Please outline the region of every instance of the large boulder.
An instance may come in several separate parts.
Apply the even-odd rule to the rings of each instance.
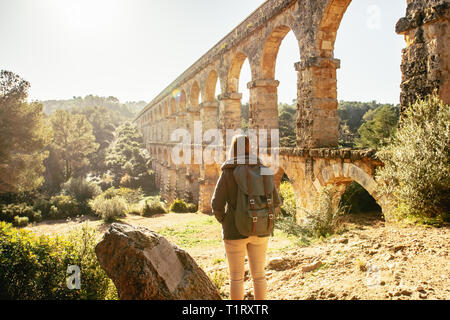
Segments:
[[[101,266],[113,281],[117,289],[120,299],[125,300],[221,300],[220,296],[217,290],[203,270],[199,268],[190,255],[183,250],[171,244],[164,238],[145,228],[138,228],[122,224],[114,223],[105,234],[103,239],[96,247],[95,251]]]

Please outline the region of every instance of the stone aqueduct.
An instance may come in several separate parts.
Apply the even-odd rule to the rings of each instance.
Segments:
[[[341,191],[352,181],[359,182],[378,202],[385,211],[389,203],[376,194],[375,169],[382,164],[374,156],[374,151],[338,149],[338,109],[336,71],[340,66],[340,61],[334,57],[334,45],[340,22],[352,0],[269,0],[264,3],[245,20],[180,76],[150,103],[138,116],[135,121],[144,138],[147,147],[154,160],[152,164],[163,198],[169,202],[176,198],[185,198],[198,203],[200,212],[211,213],[210,200],[220,172],[220,164],[174,164],[171,155],[175,142],[170,141],[170,133],[177,128],[184,128],[194,135],[194,121],[202,121],[203,131],[216,127],[224,132],[228,129],[237,129],[241,128],[240,111],[242,94],[238,92],[241,67],[247,58],[250,64],[252,80],[248,85],[250,92],[249,126],[253,129],[278,129],[277,87],[279,83],[275,78],[275,68],[277,55],[282,39],[292,30],[298,40],[300,61],[294,65],[298,75],[297,136],[297,149],[279,149],[280,170],[276,174],[276,182],[280,182],[284,172],[288,175],[294,187],[298,207],[311,208],[319,190],[327,184],[337,185]],[[418,96],[423,96],[437,89],[441,97],[446,103],[450,103],[449,66],[449,0],[407,0],[407,15],[397,23],[396,32],[404,36],[406,41],[402,62],[401,106],[405,107]],[[221,93],[214,91],[219,80]]]

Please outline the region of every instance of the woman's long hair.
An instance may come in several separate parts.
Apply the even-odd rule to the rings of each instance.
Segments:
[[[232,160],[232,159],[248,157],[250,154],[250,141],[247,135],[237,135],[233,137],[233,138],[229,152],[229,159]]]

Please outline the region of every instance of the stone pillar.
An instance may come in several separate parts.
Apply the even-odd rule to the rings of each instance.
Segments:
[[[278,114],[278,98],[277,89],[279,85],[279,81],[271,79],[263,79],[259,80],[250,81],[247,86],[250,91],[249,128],[256,130],[257,136],[260,129],[266,129],[269,141],[267,145],[270,147],[270,140],[271,134],[270,129],[279,129]]]
[[[199,211],[205,214],[212,214],[211,201],[219,176],[220,168],[215,164],[210,165],[205,165],[200,168],[200,174],[201,178],[199,180]]]
[[[186,186],[184,198],[191,202],[195,204],[199,204],[199,187],[200,171],[200,167],[199,165],[192,162],[192,164],[187,167],[186,176]]]
[[[338,146],[338,127],[339,123],[338,116],[338,110],[336,70],[340,67],[340,60],[331,58],[311,57],[303,60],[294,66],[298,72],[298,92],[297,115],[297,147],[306,149],[317,148],[333,148]]]
[[[167,201],[167,190],[169,182],[168,172],[168,168],[163,165],[161,167],[160,187],[160,191],[161,199]]]
[[[202,122],[203,126],[203,130],[206,131],[212,129],[218,129],[218,110],[219,104],[216,102],[204,102],[199,105],[200,112],[200,119]]]
[[[198,204],[199,198],[199,188],[200,168],[199,164],[195,164],[194,157],[194,150],[195,149],[191,148],[191,163],[187,165],[186,169],[185,184],[185,189],[184,198],[189,201],[191,201],[196,204]],[[189,106],[187,108],[187,115],[186,128],[189,132],[191,136],[191,143],[194,144],[194,122],[200,121],[200,109]]]
[[[169,116],[167,132],[167,138],[166,142],[171,142],[171,136],[175,129],[177,129],[177,117],[174,115],[170,115],[172,116]]]
[[[200,110],[201,109],[188,106],[187,108],[186,123],[186,129],[190,132],[192,141],[193,141],[194,133],[194,122],[196,121],[200,121]]]
[[[171,167],[167,168],[167,175],[168,175],[166,188],[165,195],[165,199],[168,205],[170,206],[172,202],[176,199],[177,179],[177,171],[174,167]]]
[[[202,213],[210,214],[212,211],[210,204],[211,200],[217,181],[219,177],[219,172],[215,164],[206,164],[204,163],[200,170],[199,191],[199,211],[204,212]],[[204,102],[199,105],[200,111],[200,118],[202,122],[203,128],[203,134],[207,131],[211,129],[218,129],[218,110],[219,104],[216,102]],[[205,162],[205,159],[202,160]]]
[[[223,142],[224,140],[224,146],[228,148],[231,141],[227,141],[226,130],[236,130],[241,129],[241,104],[242,94],[233,92],[235,93],[227,93],[223,94],[218,97],[219,101],[219,126],[222,132]],[[231,139],[233,137],[227,137]]]
[[[411,104],[415,102],[417,97],[422,98],[432,93],[436,88],[440,97],[445,103],[450,104],[450,78],[449,74],[450,62],[450,26],[449,22],[450,14],[450,5],[448,0],[437,0],[433,1],[417,0],[409,0],[406,16],[398,21],[396,28],[396,32],[404,36],[406,43],[406,47],[403,51],[402,62],[401,66],[402,72],[401,95],[401,106],[403,110]]]
[[[178,166],[176,170],[176,180],[175,197],[179,199],[185,199],[186,181],[186,167],[184,166]]]

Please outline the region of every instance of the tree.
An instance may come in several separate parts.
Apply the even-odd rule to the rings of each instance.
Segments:
[[[279,124],[280,142],[280,146],[283,147],[295,148],[296,146],[296,104],[292,105],[284,104],[279,104]]]
[[[116,129],[116,139],[110,148],[107,158],[107,166],[113,177],[115,186],[119,186],[121,184],[127,187],[142,187],[147,190],[149,186],[144,185],[146,181],[153,181],[149,178],[154,175],[149,168],[151,159],[144,147],[142,135],[137,130],[136,126],[127,121]]]
[[[12,72],[6,71],[0,71],[0,193],[13,192],[21,192],[30,191],[35,189],[42,185],[44,168],[43,163],[48,154],[43,150],[51,139],[51,130],[45,127],[43,120],[43,106],[37,102],[29,103],[26,101],[30,84]]]
[[[93,133],[95,137],[95,141],[99,144],[99,148],[97,152],[93,153],[89,156],[90,165],[90,169],[97,174],[100,175],[107,171],[106,164],[106,158],[108,149],[114,138],[114,133],[115,129],[119,124],[124,122],[125,118],[118,113],[102,106],[99,107],[95,106],[93,107],[87,107],[81,108],[81,107],[72,109],[72,113],[77,114],[83,114],[91,124],[93,128]]]
[[[377,171],[377,179],[381,187],[380,194],[388,196],[392,201],[399,215],[410,215],[422,217],[441,218],[447,219],[450,211],[450,106],[443,103],[437,96],[433,95],[423,100],[419,100],[413,105],[406,109],[392,143],[382,148],[377,154],[378,158],[384,163],[384,167]]]
[[[54,132],[54,137],[52,147],[64,163],[64,180],[66,181],[73,177],[85,176],[89,168],[89,161],[88,157],[93,153],[97,151],[99,146],[95,141],[92,126],[84,115],[75,115],[65,111],[57,110],[52,116],[50,121]]]
[[[380,147],[385,146],[396,131],[399,118],[399,108],[392,106],[384,106],[374,110],[370,110],[365,114],[363,118],[365,122],[358,130],[359,138],[355,138],[355,146],[361,148],[372,148],[377,149]]]

